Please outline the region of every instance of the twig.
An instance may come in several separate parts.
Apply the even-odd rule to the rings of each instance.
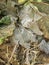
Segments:
[[[12,51],[11,56],[8,61],[6,65],[9,64],[12,59],[13,56],[16,50],[17,45],[16,43],[13,49],[13,53]]]
[[[13,50],[13,51],[10,58],[9,57],[8,64],[10,62],[15,52],[16,48],[16,43]]]
[[[27,49],[26,56],[26,62],[24,62],[28,65],[30,65],[29,58],[29,49]]]
[[[8,49],[8,45],[7,48],[7,54],[6,52],[7,59],[9,59],[8,54],[9,56]]]
[[[0,58],[0,62],[4,63],[5,65],[5,61]]]

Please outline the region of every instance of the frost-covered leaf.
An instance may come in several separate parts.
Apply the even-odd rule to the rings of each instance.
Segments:
[[[43,39],[39,45],[40,50],[46,53],[47,54],[49,54],[49,42],[47,42],[44,40]]]
[[[43,35],[43,33],[40,30],[37,24],[36,21],[38,21],[42,17],[42,13],[41,13],[38,11],[38,8],[35,6],[33,4],[29,3],[28,5],[24,5],[24,7],[21,9],[21,11],[20,11],[20,20],[21,20],[21,23],[24,27],[28,28],[33,31],[32,32],[36,33],[37,35]],[[38,12],[39,12],[39,13]],[[39,13],[40,13],[40,14]]]
[[[30,46],[31,41],[32,42],[36,42],[36,35],[33,35],[32,32],[31,32],[24,28],[20,26],[21,27],[16,28],[15,33],[14,31],[13,40],[15,44],[17,40],[18,42],[19,40],[19,44],[26,48],[29,48]]]
[[[40,30],[36,22],[33,22],[29,24],[28,28],[34,32],[35,34],[39,35],[43,35],[43,34]]]
[[[40,16],[38,12],[37,14],[38,10],[38,8],[31,3],[28,4],[23,6],[23,7],[20,11],[20,15],[19,13],[20,17],[21,21],[22,20],[27,17],[29,17],[31,19],[36,21],[37,20],[41,18],[41,14]]]

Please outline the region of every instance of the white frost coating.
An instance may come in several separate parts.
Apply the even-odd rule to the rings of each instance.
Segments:
[[[23,8],[20,12],[20,18],[22,22],[24,18],[25,19],[27,18],[27,21],[25,20],[27,22],[28,20],[28,18],[33,20],[34,18],[36,22],[38,20],[42,17],[42,16],[37,13],[38,12],[38,8],[34,6],[34,5],[30,3],[29,5],[23,7]],[[37,12],[36,13],[36,11],[37,11]],[[31,20],[30,21],[31,23]],[[24,21],[24,23],[25,23],[25,22]]]
[[[20,11],[19,15],[20,17],[21,23],[24,27],[28,27],[29,25],[29,23],[38,21],[38,20],[42,18],[42,16],[45,16],[46,14],[39,12],[38,8],[32,4],[30,2],[30,4],[23,7]]]
[[[37,42],[36,37],[36,35],[33,35],[33,33],[25,29],[25,28],[20,27],[15,30],[13,40],[15,44],[18,40],[19,42],[19,44],[26,48],[30,48],[30,43],[33,42]]]
[[[37,22],[28,22],[28,24],[26,24],[27,28],[28,28],[34,33],[37,35],[43,35],[43,32],[41,32],[37,24]]]
[[[28,28],[38,35],[43,35],[43,34],[40,30],[37,24],[37,22],[33,22],[31,18],[27,15],[26,16],[21,22],[24,27]]]
[[[38,11],[38,7],[37,9],[33,4],[30,3],[29,5],[25,6],[24,7],[20,12],[20,17],[22,26],[23,26],[30,29],[31,30],[33,30],[31,31],[38,35],[43,35],[43,34],[40,30],[38,26],[36,21],[40,19],[42,16],[35,12]]]
[[[46,52],[44,53],[49,54],[49,41],[48,43],[44,40],[43,39],[39,45],[40,50]]]
[[[23,20],[21,22],[24,27],[28,28],[29,27],[29,23],[33,22],[32,21],[32,19],[26,15],[25,19],[24,17]]]

